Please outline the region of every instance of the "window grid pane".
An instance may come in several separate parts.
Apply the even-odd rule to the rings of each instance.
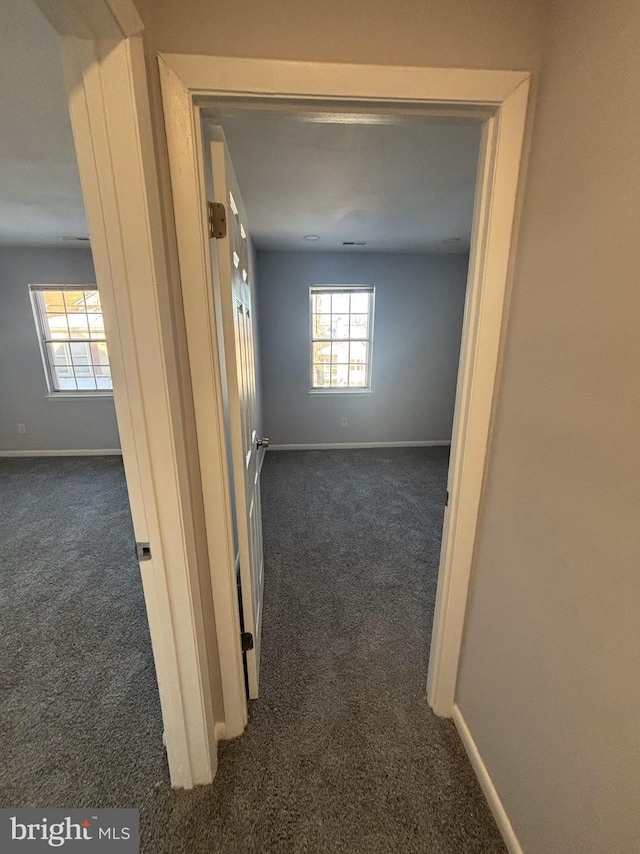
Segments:
[[[80,290],[69,290],[65,289],[63,292],[66,312],[68,315],[79,314],[86,314],[86,305],[84,295],[84,291]]]
[[[65,340],[69,338],[70,336],[69,328],[66,314],[52,314],[47,314],[47,337]]]
[[[51,390],[64,392],[109,391],[113,388],[102,314],[98,292],[95,288],[69,287],[52,288],[44,286],[32,286],[36,318],[43,343],[43,352],[49,371]]]
[[[373,289],[340,287],[323,289],[313,288],[311,293],[312,375],[312,389],[345,389],[352,388],[365,389],[369,387],[370,353],[370,318],[372,307]]]

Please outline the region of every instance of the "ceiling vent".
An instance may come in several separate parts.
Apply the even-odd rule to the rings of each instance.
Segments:
[[[343,241],[342,244],[344,246],[362,246],[366,245],[366,241]]]

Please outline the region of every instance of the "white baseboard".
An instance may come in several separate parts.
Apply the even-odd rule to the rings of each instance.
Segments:
[[[0,457],[50,457],[73,456],[93,456],[122,455],[121,449],[69,449],[67,450],[0,450]]]
[[[377,442],[353,443],[329,443],[307,444],[274,444],[269,446],[269,450],[321,450],[344,449],[373,448],[416,447],[449,446],[452,442],[449,440],[428,440],[426,441]]]
[[[452,718],[480,784],[494,818],[510,854],[523,854],[523,850],[520,844],[502,803],[463,716],[458,706],[454,705]]]

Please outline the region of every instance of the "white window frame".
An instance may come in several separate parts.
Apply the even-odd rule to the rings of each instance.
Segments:
[[[39,343],[48,392],[47,396],[51,398],[70,398],[113,397],[113,378],[111,389],[57,389],[54,374],[54,367],[49,356],[47,345],[54,341],[58,343],[106,343],[106,337],[85,339],[79,338],[53,339],[46,334],[48,322],[43,300],[41,294],[46,291],[99,291],[96,283],[86,283],[82,284],[29,284],[29,291]]]
[[[336,284],[330,285],[316,284],[309,287],[309,335],[310,345],[309,349],[310,367],[309,375],[310,379],[310,394],[372,394],[372,362],[374,327],[375,303],[375,287],[371,285],[356,285]],[[366,374],[368,382],[365,386],[321,387],[314,387],[314,369],[313,348],[314,344],[328,339],[315,339],[313,332],[313,295],[320,293],[359,293],[365,292],[370,295],[368,313],[369,320],[368,327],[368,337],[360,339],[347,338],[341,339],[331,339],[346,343],[353,341],[364,341],[368,342],[367,355]]]

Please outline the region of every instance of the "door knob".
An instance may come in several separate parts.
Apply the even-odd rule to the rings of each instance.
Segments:
[[[266,438],[260,438],[256,439],[256,447],[258,448],[262,447],[267,448],[269,445],[269,438],[264,437]]]

